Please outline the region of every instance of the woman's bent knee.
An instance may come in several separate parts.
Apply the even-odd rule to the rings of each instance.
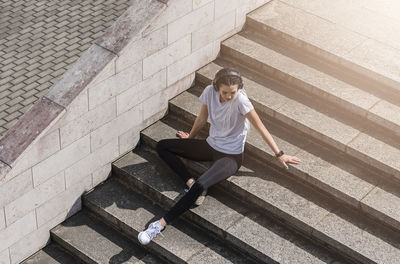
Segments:
[[[167,150],[167,141],[168,140],[164,139],[162,140],[161,140],[157,143],[156,148],[157,153],[159,153],[165,150],[166,148]]]
[[[206,186],[202,185],[204,184],[198,181],[195,181],[195,182],[191,188],[190,191],[196,196],[198,196],[204,191],[205,187]]]

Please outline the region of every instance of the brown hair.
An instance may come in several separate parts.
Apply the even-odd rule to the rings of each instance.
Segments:
[[[214,90],[219,91],[219,89],[222,84],[227,86],[238,85],[238,89],[241,89],[243,86],[243,81],[240,75],[240,73],[230,68],[223,68],[217,72],[213,81]]]

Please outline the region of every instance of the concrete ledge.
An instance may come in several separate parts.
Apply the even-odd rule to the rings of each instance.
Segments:
[[[45,96],[54,102],[66,108],[76,97],[104,68],[116,55],[105,49],[94,44],[81,56],[77,62],[72,65],[72,66],[54,86],[53,85]]]
[[[166,7],[166,5],[157,0],[142,0],[137,2],[133,5],[120,17],[117,20],[95,43],[116,54],[119,54],[122,49],[130,42],[140,38],[141,34],[151,23]]]
[[[11,167],[7,164],[1,161],[0,162],[0,184],[3,178],[4,179],[7,174],[11,169]]]
[[[0,140],[0,160],[12,167],[17,158],[24,152],[26,148],[36,140],[40,134],[48,128],[51,123],[55,121],[58,116],[63,112],[64,108],[56,103],[44,97],[42,98],[25,114],[21,118]]]

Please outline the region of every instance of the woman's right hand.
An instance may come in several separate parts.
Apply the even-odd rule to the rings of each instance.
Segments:
[[[182,139],[186,139],[189,138],[189,133],[181,131],[178,131],[176,134],[176,136]]]

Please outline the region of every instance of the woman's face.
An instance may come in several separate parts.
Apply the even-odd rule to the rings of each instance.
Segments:
[[[223,102],[229,101],[235,98],[236,95],[238,90],[238,86],[237,84],[229,86],[227,85],[221,84],[219,88],[220,96],[220,101]]]

